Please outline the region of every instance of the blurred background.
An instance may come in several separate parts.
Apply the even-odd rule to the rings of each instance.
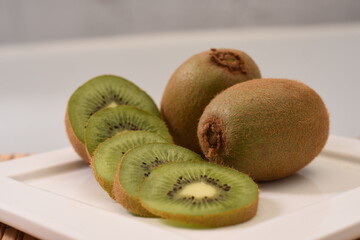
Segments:
[[[331,119],[331,134],[352,137],[360,136],[360,113],[357,109],[360,102],[360,1],[356,0],[250,0],[199,0],[195,1],[165,0],[68,0],[56,1],[34,0],[0,0],[0,115],[0,153],[33,153],[53,150],[70,146],[66,136],[63,119],[68,98],[83,83],[93,77],[107,73],[119,75],[129,79],[149,93],[159,105],[166,82],[174,70],[186,59],[192,55],[213,47],[236,48],[246,51],[258,64],[264,77],[290,78],[302,81],[317,91],[323,98],[329,110]]]
[[[198,0],[194,1],[178,0],[67,0],[56,1],[35,0],[0,0],[0,44],[42,41],[105,36],[173,31],[239,27],[284,26],[338,23],[360,21],[360,1],[356,0],[229,0]]]

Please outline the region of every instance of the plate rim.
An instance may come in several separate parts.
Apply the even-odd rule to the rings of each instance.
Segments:
[[[85,232],[83,226],[97,223],[86,213],[91,212],[92,216],[102,217],[108,220],[132,221],[127,218],[103,209],[93,207],[89,205],[26,184],[15,179],[20,175],[35,171],[52,168],[60,165],[77,163],[78,164],[85,164],[70,147],[67,148],[38,154],[0,163],[0,188],[12,194],[6,194],[0,197],[0,221],[41,238],[60,239],[96,239],[101,235],[105,237],[104,229],[88,228]],[[284,228],[283,224],[295,219],[304,212],[312,210],[316,212],[322,205],[341,206],[345,215],[349,212],[359,213],[355,216],[351,216],[347,225],[339,225],[330,231],[323,230],[314,235],[313,239],[330,238],[360,235],[360,205],[354,207],[348,203],[351,195],[350,200],[360,202],[360,186],[351,190],[343,192],[332,197],[310,205],[288,214],[282,215],[242,230],[243,234],[256,239],[256,232],[262,229],[262,237],[266,233],[271,234],[278,239],[285,239],[290,236],[280,230]],[[330,136],[322,154],[342,156],[356,162],[356,164],[360,164],[360,140],[337,136]],[[135,223],[143,229],[157,232],[161,235],[161,239],[165,238],[178,239],[187,239],[183,236],[177,236],[167,231],[134,219]],[[53,218],[54,212],[45,211],[47,206],[42,206],[41,201],[45,201],[62,206],[55,209],[55,213],[60,214],[57,220]],[[78,216],[83,223],[75,226],[69,221],[63,221],[71,217],[72,209],[77,209]],[[342,212],[338,209],[331,214],[326,224],[333,225],[338,222],[337,218]],[[142,231],[135,231],[133,239],[143,239]],[[31,194],[32,201],[40,201],[33,206],[25,198]],[[113,227],[110,223],[107,231],[115,238]],[[223,239],[236,239],[235,235]],[[69,157],[64,159],[64,154]],[[51,155],[51,160],[46,158]],[[45,220],[51,219],[51,223]]]

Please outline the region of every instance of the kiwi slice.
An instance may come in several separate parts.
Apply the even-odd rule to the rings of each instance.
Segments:
[[[113,192],[115,199],[127,209],[131,213],[142,216],[154,216],[142,207],[138,200],[138,190],[140,185],[144,179],[151,175],[152,169],[160,165],[176,161],[189,161],[193,162],[200,161],[204,161],[201,156],[185,148],[173,144],[159,143],[153,143],[136,147],[126,153],[123,157],[120,163],[114,179],[114,187]]]
[[[217,227],[237,224],[249,220],[256,214],[258,202],[258,188],[256,183],[248,176],[233,169],[206,162],[198,162],[194,163],[184,162],[176,162],[163,165],[156,168],[152,171],[151,175],[144,180],[139,193],[139,199],[143,207],[153,214],[164,218],[192,224],[200,225],[208,227]]]
[[[83,159],[88,160],[87,157],[84,144],[84,128],[89,118],[96,112],[104,108],[120,105],[128,105],[135,106],[143,110],[158,116],[160,115],[158,108],[149,95],[142,90],[133,83],[124,78],[112,75],[103,75],[94,78],[86,82],[75,91],[70,98],[67,107],[65,121],[67,133],[72,144],[75,150]]]
[[[132,106],[121,105],[111,108],[105,108],[95,113],[89,120],[85,130],[85,143],[89,156],[92,157],[95,149],[101,143],[107,139],[115,135],[116,133],[127,130],[141,130],[156,133],[169,142],[172,142],[172,138],[164,122],[159,117]]]
[[[91,160],[91,166],[94,174],[97,180],[104,190],[114,199],[112,192],[114,177],[116,172],[117,166],[120,161],[121,157],[128,151],[133,148],[147,143],[166,143],[167,141],[162,137],[154,133],[143,131],[125,131],[119,133],[103,142],[97,147]]]

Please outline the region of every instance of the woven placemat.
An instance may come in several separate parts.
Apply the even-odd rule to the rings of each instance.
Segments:
[[[0,240],[40,240],[36,238],[23,232],[5,224],[0,222]],[[21,157],[27,156],[30,154],[3,154],[5,155],[0,155],[0,162],[9,160]]]

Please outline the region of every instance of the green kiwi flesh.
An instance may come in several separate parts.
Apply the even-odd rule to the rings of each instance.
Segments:
[[[138,201],[138,190],[143,180],[151,175],[153,168],[170,162],[181,161],[197,162],[204,161],[201,156],[185,148],[173,144],[159,143],[152,143],[136,147],[127,152],[123,157],[119,165],[114,181],[114,188],[113,192],[115,199],[125,207],[130,212],[142,216],[154,216],[140,206],[142,205]]]
[[[127,130],[140,130],[155,133],[163,137],[167,142],[172,142],[172,138],[164,122],[159,117],[132,106],[121,105],[115,107],[103,109],[97,112],[89,119],[85,129],[85,143],[87,151],[90,157],[93,155],[94,151],[98,145],[107,139],[115,135],[116,133]]]
[[[97,180],[104,190],[113,198],[114,198],[112,193],[114,177],[116,172],[117,166],[119,164],[120,160],[125,153],[131,149],[138,146],[149,143],[164,143],[169,142],[162,137],[154,133],[143,131],[123,131],[108,139],[103,142],[97,147],[91,160],[91,166],[94,174]]]
[[[139,193],[139,198],[141,203],[149,212],[166,219],[176,220],[182,222],[210,227],[217,227],[237,224],[249,220],[256,214],[258,202],[258,188],[256,183],[248,176],[233,169],[205,162],[190,163],[188,162],[177,162],[163,165],[156,168],[152,171],[151,175],[144,180]]]
[[[268,181],[282,178],[291,175],[311,162],[321,151],[327,140],[329,132],[329,115],[322,99],[315,91],[301,82],[285,79],[256,79],[232,86],[216,96],[205,109],[200,119],[198,129],[198,135],[201,147],[205,155],[210,161],[232,167],[249,175],[257,181]]]
[[[180,65],[169,79],[161,100],[161,111],[162,117],[168,126],[176,144],[186,147],[200,154],[202,153],[197,138],[197,129],[198,121],[205,107],[215,95],[232,85],[252,79],[262,77],[256,64],[249,55],[242,51],[234,49],[212,49],[193,56]]]
[[[156,105],[149,95],[127,79],[118,76],[110,75],[101,75],[86,82],[75,91],[70,98],[67,106],[66,117],[66,122],[67,132],[71,142],[78,153],[82,155],[83,149],[78,149],[84,147],[84,128],[89,118],[96,112],[101,109],[118,105],[126,105],[135,106],[143,110],[158,116],[160,115],[159,111]]]

